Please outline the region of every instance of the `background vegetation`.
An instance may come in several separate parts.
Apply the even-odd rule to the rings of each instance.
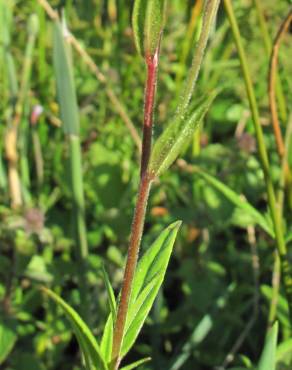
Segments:
[[[52,7],[64,10],[68,28],[76,38],[71,43],[80,120],[80,136],[85,203],[86,241],[75,238],[78,190],[71,185],[82,178],[79,174],[72,183],[72,144],[66,130],[64,135],[56,91],[56,73],[53,67],[53,33],[51,19],[39,2],[32,0],[1,0],[1,31],[0,186],[0,367],[9,370],[81,369],[81,359],[76,340],[61,310],[39,292],[39,285],[49,286],[80,312],[88,317],[95,334],[100,335],[108,314],[107,295],[101,271],[105,265],[116,293],[120,288],[139,177],[139,144],[142,126],[145,67],[135,50],[131,26],[132,0],[49,1]],[[273,300],[271,287],[279,285],[279,270],[275,253],[275,243],[267,231],[271,228],[264,177],[259,161],[252,120],[237,52],[225,10],[221,6],[202,67],[194,98],[194,105],[200,103],[202,95],[218,87],[223,88],[210,110],[201,129],[197,131],[185,148],[183,156],[186,162],[179,161],[154,184],[149,203],[142,248],[143,252],[166,226],[179,219],[183,221],[170,262],[164,284],[134,348],[126,358],[126,363],[150,355],[153,360],[139,368],[144,369],[192,370],[223,369],[230,365],[248,367],[259,360],[267,330],[276,318],[279,322],[278,369],[292,369],[292,343],[287,302],[281,284],[278,299]],[[235,0],[233,4],[248,60],[260,110],[260,119],[271,164],[271,173],[277,193],[281,190],[281,168],[271,123],[268,95],[268,76],[271,46],[281,24],[289,10],[289,1]],[[162,44],[158,83],[154,139],[174,113],[200,30],[202,1],[172,0],[168,2],[166,25]],[[289,143],[291,95],[291,37],[288,32],[282,42],[279,55],[278,102],[279,115],[288,150],[288,159],[292,165],[292,147]],[[14,147],[8,134],[12,123],[18,126],[17,152],[16,160],[21,184],[21,204],[12,201],[9,180],[14,161],[7,154],[7,142]],[[292,200],[287,189],[283,207],[283,219],[289,257],[292,239]],[[79,261],[84,257],[86,261],[86,278],[91,300],[83,299],[78,276],[84,265]],[[88,255],[76,255],[76,243],[88,243]],[[257,216],[242,206],[242,196],[259,212]],[[31,14],[36,14],[40,27],[35,28]]]

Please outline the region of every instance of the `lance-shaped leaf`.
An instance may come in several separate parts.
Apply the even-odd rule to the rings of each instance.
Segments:
[[[149,172],[155,176],[159,176],[168,169],[170,165],[174,162],[182,150],[186,142],[188,141],[202,121],[210,106],[217,94],[217,91],[213,91],[208,97],[189,117],[176,117],[166,128],[157,140],[154,145],[149,165]]]
[[[136,0],[134,4],[132,20],[134,35],[135,43],[138,51],[143,57],[150,56],[154,56],[155,53],[159,44],[160,39],[164,21],[164,16],[165,0]]]
[[[123,370],[130,370],[138,368],[138,366],[139,366],[151,360],[151,358],[149,357],[145,358],[144,358],[133,363],[122,368],[120,369]]]
[[[275,370],[276,368],[276,351],[277,347],[278,329],[278,322],[275,322],[272,328],[268,333],[266,338],[264,347],[258,366],[258,370]]]
[[[146,252],[138,263],[133,283],[133,288],[130,301],[122,347],[121,355],[123,358],[133,345],[151,308],[163,281],[178,230],[181,224],[181,220],[172,224],[165,229]]]
[[[41,289],[58,305],[62,308],[67,318],[71,324],[81,349],[84,356],[85,366],[86,364],[86,370],[107,370],[108,368],[102,356],[100,348],[96,340],[91,331],[86,324],[75,310],[70,306],[60,297],[51,290],[46,288]]]

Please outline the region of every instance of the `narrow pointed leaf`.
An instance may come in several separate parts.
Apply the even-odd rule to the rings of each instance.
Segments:
[[[131,297],[131,302],[135,302],[138,295],[142,290],[152,279],[156,274],[160,270],[167,267],[168,262],[179,229],[181,225],[181,221],[177,221],[168,226],[159,236],[147,251],[143,255],[138,263],[134,279],[132,292]]]
[[[121,368],[121,370],[130,370],[135,369],[139,366],[145,363],[150,361],[152,359],[149,357],[142,359],[135,362],[131,364]]]
[[[90,330],[86,324],[75,310],[70,306],[60,297],[51,290],[46,288],[41,289],[58,305],[62,308],[67,318],[70,322],[80,346],[85,359],[87,370],[107,370],[107,367],[103,358],[98,344],[95,338]]]
[[[164,10],[165,0],[148,0],[147,5],[145,21],[144,35],[145,39],[145,54],[153,56],[155,53],[159,44],[162,30],[163,26]]]
[[[144,38],[144,22],[146,11],[146,4],[148,0],[135,0],[133,9],[132,18],[132,23],[134,36],[135,44],[138,52],[142,57],[144,50],[143,44]]]
[[[187,118],[183,117],[176,117],[166,128],[157,140],[154,145],[149,165],[149,172],[156,176],[160,175],[168,169],[170,165],[174,162],[181,152],[185,144],[190,138],[201,123],[217,94],[217,90],[209,95],[207,99]]]
[[[135,301],[135,304],[132,304],[129,309],[128,314],[127,320],[125,328],[126,333],[130,330],[132,325],[136,325],[138,320],[139,320],[138,316],[140,315],[141,317],[141,313],[146,307],[149,303],[151,295],[159,284],[160,287],[162,281],[160,280],[164,278],[160,274],[156,274],[152,279],[144,288]]]
[[[102,274],[103,278],[106,288],[108,296],[109,304],[112,315],[115,321],[116,315],[116,301],[113,289],[110,282],[108,275],[103,265],[102,268]]]
[[[272,226],[268,222],[266,218],[259,212],[246,200],[241,197],[234,191],[222,182],[206,172],[200,168],[194,167],[196,173],[201,177],[208,183],[218,190],[221,193],[231,202],[237,207],[247,214],[249,217],[271,236],[274,237],[274,232]]]
[[[133,345],[151,308],[163,281],[178,230],[182,222],[179,221],[174,223],[164,230],[157,239],[142,257],[138,264],[133,284],[133,288],[130,301],[125,333],[122,346],[121,355],[123,358]]]
[[[112,312],[108,317],[104,330],[100,346],[101,353],[107,365],[108,363],[109,365],[111,358],[112,349],[113,333],[113,325]]]
[[[133,9],[132,20],[133,30],[136,47],[140,55],[144,56],[154,56],[155,53],[159,44],[160,39],[163,26],[164,14],[165,0],[135,0]]]
[[[278,322],[275,322],[275,323],[272,328],[268,333],[266,338],[264,347],[258,366],[258,370],[276,370],[276,351],[277,347],[278,329]]]
[[[73,76],[73,70],[68,47],[64,39],[61,23],[57,22],[54,22],[53,43],[53,61],[55,72],[57,87],[57,92],[60,109],[61,117],[63,123],[63,127],[66,134],[79,135],[79,117],[76,94]]]

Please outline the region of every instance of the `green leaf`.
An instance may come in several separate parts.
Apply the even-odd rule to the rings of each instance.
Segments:
[[[132,22],[134,37],[135,42],[138,53],[142,56],[143,54],[144,46],[143,48],[144,32],[144,21],[146,13],[146,5],[148,0],[135,0],[133,9],[132,18]]]
[[[0,322],[0,364],[2,364],[5,360],[12,350],[14,346],[17,339],[17,337],[15,325],[15,321],[11,319],[1,319]]]
[[[113,289],[110,282],[109,278],[104,266],[102,266],[102,274],[103,278],[106,288],[108,296],[109,304],[111,313],[114,320],[115,322],[116,314],[116,301]]]
[[[131,364],[121,368],[121,370],[130,370],[134,369],[143,364],[151,360],[151,358],[149,357],[142,359],[135,362]]]
[[[113,337],[113,324],[112,313],[111,313],[108,318],[105,326],[100,346],[101,354],[107,364],[109,364],[111,360],[112,347]]]
[[[71,324],[81,349],[84,356],[85,361],[87,370],[106,370],[108,369],[102,356],[101,351],[97,342],[95,338],[90,330],[86,324],[75,310],[64,301],[64,300],[49,289],[45,288],[41,288],[45,293],[62,308],[67,318]]]
[[[145,54],[153,56],[157,49],[160,41],[164,18],[164,12],[165,0],[147,0],[147,6],[145,20],[144,36],[145,38]]]
[[[276,368],[276,351],[277,347],[278,327],[278,322],[275,322],[275,323],[272,328],[268,333],[266,338],[264,347],[258,366],[258,370],[275,370]]]
[[[134,5],[132,19],[133,30],[136,47],[140,55],[145,56],[154,56],[159,44],[164,20],[164,14],[165,0],[135,0]]]
[[[220,192],[231,202],[242,211],[243,211],[256,223],[272,237],[274,237],[274,232],[272,228],[265,217],[252,206],[248,201],[244,199],[234,191],[222,182],[206,172],[200,168],[194,166],[195,173],[201,177]]]
[[[64,38],[61,24],[57,21],[54,22],[53,43],[53,61],[57,85],[57,90],[58,100],[60,107],[61,118],[62,120],[65,134],[79,135],[79,117],[76,94],[74,83],[72,66],[68,46],[65,41]]]
[[[126,324],[126,328],[121,351],[121,357],[124,357],[133,345],[150,310],[161,285],[163,281],[173,247],[181,222],[181,220],[172,224],[165,229],[146,252],[138,263],[133,283],[133,288],[130,301]]]
[[[175,118],[166,128],[157,140],[154,145],[149,165],[149,172],[156,176],[160,175],[168,169],[170,165],[174,162],[181,152],[185,144],[193,135],[195,130],[199,126],[211,105],[217,94],[217,91],[213,91],[208,97],[188,118],[180,117]]]
[[[276,311],[277,318],[285,327],[290,328],[289,311],[287,300],[283,295],[279,293],[278,295],[277,302],[277,313]],[[268,303],[269,303],[274,299],[273,296],[273,290],[271,286],[265,285],[261,285],[261,292],[265,297],[266,298]]]

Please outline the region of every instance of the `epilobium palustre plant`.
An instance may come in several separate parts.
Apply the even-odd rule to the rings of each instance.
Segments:
[[[65,302],[49,289],[44,288],[45,292],[63,308],[71,323],[83,354],[86,370],[120,370],[121,361],[132,347],[151,308],[163,281],[177,233],[181,223],[180,221],[175,222],[163,231],[138,262],[139,249],[142,237],[148,198],[153,181],[166,171],[179,155],[183,147],[192,135],[203,119],[217,93],[211,92],[202,104],[194,110],[190,104],[211,29],[214,23],[220,0],[207,0],[205,5],[202,29],[195,53],[177,109],[172,119],[152,147],[153,120],[160,50],[164,25],[166,0],[135,0],[132,21],[136,47],[145,63],[146,71],[142,146],[138,192],[131,231],[127,258],[121,291],[118,299],[116,299],[107,274],[103,273],[108,295],[110,310],[101,341],[97,341],[92,332],[78,314]],[[58,19],[56,19],[54,36],[57,85],[65,132],[72,144],[72,173],[77,173],[72,182],[72,191],[76,204],[77,230],[81,240],[78,249],[79,257],[83,260],[86,247],[81,241],[85,231],[82,189],[73,184],[81,169],[78,135],[78,125],[76,105],[70,107],[70,102],[76,101],[68,47]],[[147,358],[121,369],[131,369],[148,360]]]

